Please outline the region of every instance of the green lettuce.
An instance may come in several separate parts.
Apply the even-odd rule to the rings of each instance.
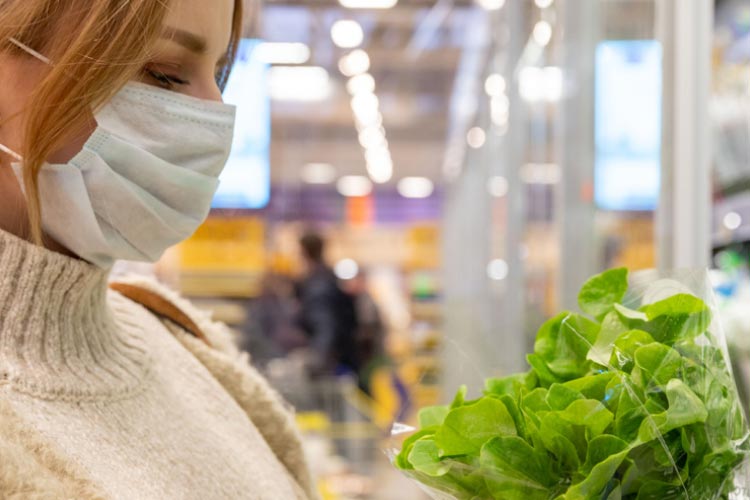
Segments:
[[[541,326],[528,361],[531,368],[527,373],[486,380],[483,398],[467,400],[464,386],[450,405],[422,409],[419,415],[421,429],[406,440],[394,464],[428,486],[462,500],[563,500],[728,499],[734,489],[734,473],[749,455],[748,429],[723,351],[711,331],[711,309],[699,298],[685,293],[634,310],[623,303],[628,291],[628,272],[619,268],[591,278],[584,286],[578,299],[583,314],[564,312]]]

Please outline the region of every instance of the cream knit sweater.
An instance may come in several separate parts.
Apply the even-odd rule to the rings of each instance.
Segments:
[[[10,472],[2,458],[13,454],[11,423],[21,436],[32,432],[35,440],[51,447],[43,453],[54,453],[61,462],[75,470],[86,485],[110,499],[228,499],[289,500],[310,497],[308,478],[293,478],[294,468],[302,471],[299,445],[283,410],[262,379],[227,346],[225,353],[214,352],[178,331],[172,332],[148,311],[107,289],[107,273],[85,263],[41,249],[0,230],[0,491]],[[245,396],[230,395],[226,387],[232,386]],[[36,451],[41,446],[20,443]],[[205,328],[207,318],[199,318]]]

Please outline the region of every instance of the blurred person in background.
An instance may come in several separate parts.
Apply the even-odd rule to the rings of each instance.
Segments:
[[[355,337],[357,357],[359,388],[370,396],[371,392],[370,386],[372,374],[378,367],[389,364],[385,348],[386,330],[377,304],[368,289],[368,281],[366,272],[362,269],[356,276],[344,283],[344,290],[353,297],[357,320],[357,329]]]
[[[334,272],[325,262],[325,240],[318,233],[309,233],[300,238],[300,248],[304,263],[304,276],[297,285],[297,295],[299,302],[298,323],[309,339],[309,369],[314,376],[353,374],[359,373],[356,337],[358,325],[356,308],[353,297],[342,289]]]
[[[291,413],[262,377],[232,345],[224,326],[213,322],[177,294],[144,277],[108,286],[109,273],[116,260],[157,261],[167,248],[189,237],[206,218],[232,144],[235,109],[222,103],[222,92],[243,30],[242,0],[0,0],[0,281],[0,499],[154,499],[158,498],[250,500],[308,499],[317,497]]]
[[[242,334],[240,340],[240,348],[244,351],[250,353],[256,365],[263,367],[273,359],[285,357],[292,352],[307,347],[309,341],[295,323],[298,307],[294,292],[294,284],[292,280],[280,274],[268,272],[262,278],[260,295],[252,300],[248,308],[247,321],[240,328]]]
[[[411,396],[386,348],[387,329],[378,305],[368,288],[368,273],[362,269],[355,277],[344,282],[344,289],[354,298],[358,322],[356,341],[359,370],[358,375],[358,387],[372,400],[373,420],[380,428],[389,429],[393,424],[406,418],[411,408]]]

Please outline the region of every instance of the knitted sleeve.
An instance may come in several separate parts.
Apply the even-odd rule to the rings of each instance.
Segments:
[[[47,442],[20,419],[7,402],[0,399],[0,498],[7,500],[47,500],[60,499],[101,500],[105,498],[72,463],[61,458],[52,444]]]

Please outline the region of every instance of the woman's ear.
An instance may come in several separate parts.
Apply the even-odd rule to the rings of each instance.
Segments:
[[[17,116],[20,110],[18,103],[25,100],[25,96],[19,94],[17,87],[16,81],[19,63],[18,58],[10,56],[6,53],[0,53],[0,66],[3,70],[0,73],[0,141],[6,148],[16,152],[20,151],[22,143],[22,120]],[[3,160],[9,160],[7,153],[2,153]]]
[[[22,55],[17,55],[6,52],[0,52],[0,103],[0,142],[8,148],[17,153],[22,154],[24,139],[24,129],[26,112],[33,93],[49,70],[47,66],[36,59]]]
[[[0,53],[0,117],[0,143],[16,153],[23,154],[24,135],[26,110],[29,106],[34,91],[50,70],[49,66],[35,57],[5,53]],[[79,153],[88,139],[96,128],[96,122],[92,113],[66,143],[63,147],[53,153],[47,160],[52,163],[66,163]]]

